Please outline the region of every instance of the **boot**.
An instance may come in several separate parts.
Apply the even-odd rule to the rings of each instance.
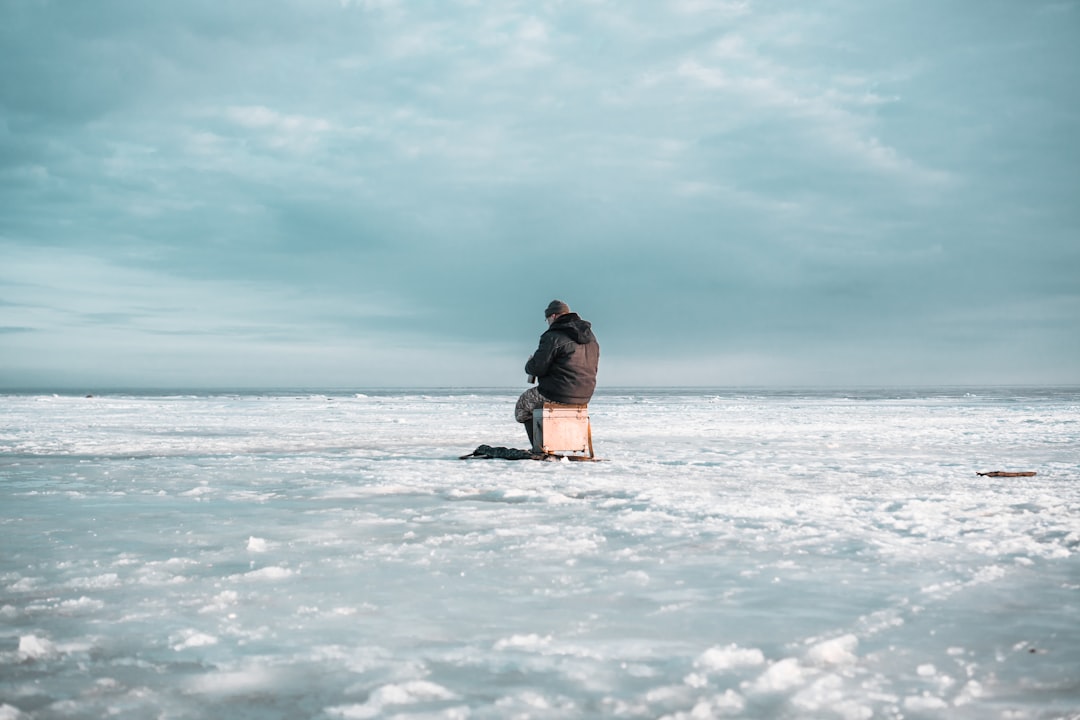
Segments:
[[[531,450],[534,446],[534,428],[533,423],[534,422],[530,421],[523,424],[527,433],[530,445]]]

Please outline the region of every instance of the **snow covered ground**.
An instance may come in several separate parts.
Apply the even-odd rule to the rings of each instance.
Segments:
[[[511,417],[514,391],[390,391],[355,393],[52,396],[0,395],[0,720],[62,718],[841,718],[1080,718],[1080,390],[1027,389],[832,392],[603,390],[591,406],[598,463],[458,460],[480,444],[525,447],[525,435]],[[1035,478],[977,477],[992,470],[1037,471]]]

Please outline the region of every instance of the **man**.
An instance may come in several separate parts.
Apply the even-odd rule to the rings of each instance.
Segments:
[[[515,409],[515,419],[524,424],[531,445],[533,441],[533,410],[542,407],[545,401],[566,404],[588,404],[595,389],[600,346],[591,329],[591,323],[582,319],[560,300],[552,300],[545,310],[545,317],[549,327],[540,337],[539,346],[526,363],[525,369],[530,381],[538,380],[538,386],[525,391],[518,399]]]

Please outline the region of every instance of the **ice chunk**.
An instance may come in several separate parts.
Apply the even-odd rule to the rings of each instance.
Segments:
[[[964,686],[954,699],[954,705],[961,706],[969,704],[982,697],[984,693],[983,686],[977,680],[970,680]]]
[[[542,637],[536,634],[529,634],[525,635],[514,635],[509,638],[505,638],[498,641],[494,644],[494,649],[498,651],[503,650],[512,649],[528,651],[538,651],[546,648],[550,646],[552,639],[550,635]]]
[[[701,700],[696,703],[689,713],[683,712],[664,716],[664,720],[710,720],[728,715],[737,715],[744,710],[746,703],[745,699],[738,693],[728,688],[725,693]]]
[[[90,611],[103,609],[105,605],[102,601],[96,599],[92,599],[82,595],[80,598],[62,601],[58,606],[59,609],[66,612],[73,612],[85,610]]]
[[[750,685],[751,691],[759,693],[777,693],[789,691],[801,685],[805,678],[805,672],[796,659],[792,658],[786,658],[773,664]]]
[[[218,643],[218,638],[195,630],[184,630],[170,638],[174,651],[181,651],[191,648],[210,646]]]
[[[56,655],[57,651],[56,647],[52,642],[47,639],[38,637],[34,635],[26,635],[20,637],[18,651],[21,658],[25,660],[39,660],[48,658]]]
[[[857,636],[850,634],[822,642],[811,647],[807,653],[807,658],[811,663],[821,666],[854,664],[857,660],[855,653],[858,643]]]
[[[268,548],[267,542],[265,539],[252,536],[248,538],[247,547],[247,551],[258,553],[266,552]]]
[[[808,687],[798,692],[792,700],[794,706],[804,711],[810,716],[817,716],[825,710],[845,720],[870,720],[874,714],[873,709],[852,699],[844,686],[843,679],[837,675],[829,674],[815,681]]]
[[[280,580],[288,578],[294,574],[294,571],[288,568],[277,566],[271,566],[247,572],[242,576],[247,579],[262,580]]]
[[[941,698],[924,693],[918,696],[909,696],[904,699],[903,705],[906,710],[916,712],[946,709],[949,705]]]
[[[714,647],[707,650],[697,659],[694,665],[709,672],[721,672],[739,667],[752,666],[758,666],[764,664],[765,658],[761,650],[754,648],[742,648],[733,643],[725,647]]]
[[[28,717],[27,715],[15,707],[7,704],[0,704],[0,720],[23,720]]]
[[[403,683],[386,685],[377,689],[365,703],[329,707],[324,710],[328,716],[343,718],[347,720],[361,720],[383,716],[385,707],[389,706],[456,699],[456,695],[444,687],[432,682],[421,680],[414,680]]]

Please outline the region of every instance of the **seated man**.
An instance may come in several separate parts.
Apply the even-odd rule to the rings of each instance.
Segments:
[[[533,440],[533,410],[542,407],[545,402],[580,405],[588,403],[595,389],[600,346],[591,330],[591,324],[572,312],[567,304],[559,300],[552,300],[545,310],[545,317],[549,327],[540,337],[539,346],[526,363],[525,369],[530,381],[538,380],[538,386],[525,391],[517,400],[514,419],[524,424],[531,444]]]

